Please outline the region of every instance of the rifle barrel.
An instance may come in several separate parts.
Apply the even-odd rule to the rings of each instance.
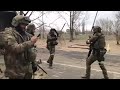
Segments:
[[[37,65],[41,70],[47,74],[47,72],[41,67],[37,64]]]

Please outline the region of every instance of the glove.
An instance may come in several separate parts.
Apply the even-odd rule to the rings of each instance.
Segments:
[[[34,62],[32,62],[32,68],[34,74],[37,70],[37,64]]]
[[[90,44],[89,38],[86,42],[86,44]]]

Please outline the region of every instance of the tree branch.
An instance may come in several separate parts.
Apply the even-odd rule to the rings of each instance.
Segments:
[[[28,11],[23,15],[26,16],[27,15],[29,11]]]
[[[33,11],[32,11],[29,16],[30,17],[32,15]]]
[[[66,22],[66,24],[68,25],[69,29],[70,27],[66,19],[58,12],[58,13]]]

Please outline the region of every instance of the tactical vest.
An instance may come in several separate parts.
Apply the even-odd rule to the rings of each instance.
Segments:
[[[102,33],[99,37],[98,35],[98,38],[95,42],[93,46],[94,49],[104,49],[106,44],[105,41],[105,37]]]

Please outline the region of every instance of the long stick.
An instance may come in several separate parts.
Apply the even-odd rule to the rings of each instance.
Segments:
[[[64,27],[66,23],[65,22],[61,30],[61,32]]]
[[[90,44],[89,49],[90,47],[88,54],[87,58],[88,57],[91,55],[92,49]],[[98,12],[97,10],[94,20],[92,27],[93,27],[97,16]],[[92,33],[92,29],[91,27],[91,31]]]
[[[94,20],[94,21],[92,26],[93,27],[97,16],[98,12],[97,10]],[[92,27],[91,29],[92,32]]]
[[[60,31],[61,33],[59,37],[59,42],[60,40],[60,38],[62,34],[62,31],[66,23],[64,23],[64,24]],[[65,42],[65,41],[64,40],[64,42]]]
[[[37,64],[37,65],[41,70],[47,74],[47,72],[41,67]]]

